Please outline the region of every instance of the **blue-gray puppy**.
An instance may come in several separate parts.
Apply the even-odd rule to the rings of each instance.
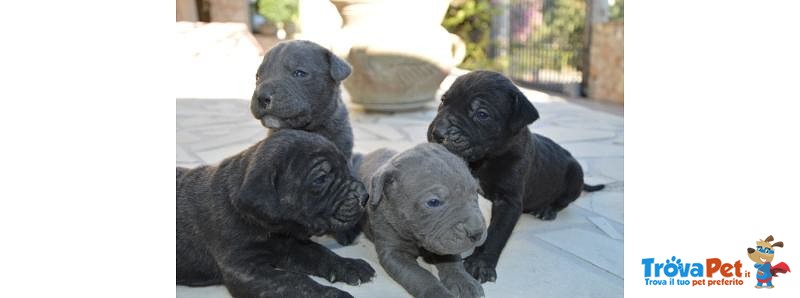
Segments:
[[[370,200],[367,209],[367,216],[361,220],[366,236],[374,242],[380,262],[389,275],[415,297],[483,297],[483,290],[479,282],[466,272],[460,255],[481,244],[486,238],[486,224],[478,206],[478,183],[471,175],[465,161],[450,152],[441,145],[425,143],[399,154],[387,149],[381,149],[366,155],[358,166],[359,177],[367,184]],[[430,272],[418,265],[417,260],[420,256],[437,267],[439,280]]]
[[[346,107],[342,101],[340,83],[351,74],[351,67],[344,61],[328,50],[315,43],[309,41],[295,40],[280,43],[273,47],[264,58],[256,73],[256,86],[251,101],[251,114],[265,126],[273,131],[287,128],[307,131],[321,135],[334,143],[349,160],[352,152],[353,137]]]

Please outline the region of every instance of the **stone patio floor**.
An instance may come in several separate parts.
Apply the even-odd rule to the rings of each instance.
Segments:
[[[498,280],[493,283],[484,283],[486,297],[621,297],[623,292],[623,227],[624,221],[623,202],[624,182],[623,161],[624,131],[623,118],[570,103],[558,97],[531,90],[523,89],[526,95],[540,112],[541,118],[530,126],[531,130],[550,137],[568,149],[582,163],[588,184],[605,183],[607,189],[592,193],[586,193],[562,212],[555,221],[545,222],[526,214],[521,217],[501,257],[497,268]],[[267,132],[249,113],[249,102],[244,99],[196,99],[178,98],[176,102],[176,165],[188,167],[215,163],[246,148],[264,138]],[[367,113],[348,103],[355,139],[354,152],[367,153],[383,147],[401,151],[425,140],[427,126],[434,117],[437,103],[432,102],[428,107],[417,111],[398,113]],[[407,293],[387,275],[378,262],[373,245],[361,235],[353,246],[341,247],[331,237],[315,239],[342,256],[366,259],[376,270],[377,276],[370,282],[356,287],[340,283],[331,284],[320,278],[313,277],[316,281],[342,289],[357,297],[409,297]],[[176,297],[230,297],[223,286],[195,288],[176,286]],[[439,94],[451,84],[459,72],[443,81]],[[488,201],[482,199],[481,206],[488,219],[490,207]]]

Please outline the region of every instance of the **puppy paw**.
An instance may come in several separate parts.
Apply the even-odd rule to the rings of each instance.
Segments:
[[[487,261],[475,256],[469,256],[464,262],[464,264],[466,271],[481,283],[487,282],[495,282],[497,277],[494,265]]]
[[[531,212],[531,214],[538,218],[542,220],[548,221],[553,220],[556,218],[557,213],[552,207],[548,206],[545,206]]]
[[[366,262],[364,260],[358,259],[341,258],[337,263],[333,264],[328,276],[324,277],[332,283],[341,281],[351,285],[358,285],[370,281],[375,274],[375,270]]]
[[[459,297],[465,298],[484,297],[484,292],[482,287],[480,283],[468,274],[455,275],[457,276],[446,277],[442,279],[442,282],[445,286],[454,296]]]

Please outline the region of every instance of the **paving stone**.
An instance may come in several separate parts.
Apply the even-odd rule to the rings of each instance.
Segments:
[[[597,213],[619,223],[623,223],[624,215],[624,196],[622,192],[611,189],[610,185],[606,185],[606,189],[596,192],[584,193],[581,198],[573,203],[579,206]]]
[[[587,157],[622,157],[624,152],[623,146],[614,145],[606,143],[590,142],[566,142],[559,144],[566,149],[574,156],[577,158]]]
[[[606,218],[599,216],[592,216],[587,218],[611,238],[617,240],[622,240],[623,236],[610,224]]]
[[[179,162],[187,162],[189,163],[198,161],[199,160],[180,145],[176,145],[176,161]]]
[[[352,124],[351,127],[352,127],[354,140],[363,141],[375,141],[382,140],[382,138],[368,131],[361,128],[359,123],[359,125]]]
[[[209,137],[200,141],[188,144],[189,148],[194,151],[203,151],[233,144],[252,144],[251,139],[256,136],[262,137],[266,131],[265,129],[246,129],[248,130],[232,131],[234,132],[229,131],[226,133],[221,133],[217,135],[210,133],[206,136],[215,136],[213,137]]]
[[[389,117],[380,118],[377,122],[378,124],[382,124],[394,126],[417,125],[423,125],[427,126],[430,122],[430,120],[410,117],[409,113],[400,113]]]
[[[555,126],[548,126],[544,127],[540,127],[532,131],[553,139],[557,143],[576,141],[596,140],[609,139],[615,137],[616,133],[609,131],[586,129],[579,129]]]
[[[372,124],[355,123],[355,126],[357,126],[361,129],[366,131],[374,135],[382,138],[386,140],[395,141],[399,141],[403,140],[408,141],[406,136],[395,129],[396,125]]]
[[[387,141],[383,140],[375,141],[359,141],[354,142],[354,147],[353,152],[358,152],[366,154],[381,148],[388,148],[400,152],[407,149],[413,147],[416,143],[406,141],[402,142],[398,141]]]
[[[538,234],[535,236],[607,271],[622,279],[623,276],[623,242],[621,241],[612,239],[605,235],[577,228],[564,229],[566,230],[555,231]]]
[[[483,284],[486,297],[622,297],[623,286],[621,277],[603,270],[560,250],[552,245],[533,235],[526,235],[522,237],[517,236],[509,240],[501,256],[496,270],[498,276],[496,282]],[[573,239],[561,239],[556,236],[545,237],[562,242],[570,242],[574,245],[592,246],[586,242]],[[622,250],[621,242],[618,248],[618,259],[621,266],[622,260]]]
[[[203,137],[196,134],[183,129],[179,129],[176,133],[176,139],[178,143],[183,144],[195,142],[202,140],[203,140]]]
[[[588,160],[588,169],[593,173],[597,173],[604,176],[611,178],[617,181],[624,181],[624,158],[620,157],[606,157],[604,158],[596,158]]]
[[[420,143],[427,142],[427,132],[428,128],[427,124],[425,125],[407,125],[398,128],[403,132],[408,135],[412,143]]]

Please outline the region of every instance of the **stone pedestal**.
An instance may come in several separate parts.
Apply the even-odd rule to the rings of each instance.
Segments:
[[[594,99],[619,103],[624,103],[624,22],[608,22],[606,23],[593,25],[592,40],[590,48],[590,66],[589,70],[588,91],[587,93],[590,98]]]
[[[211,22],[232,22],[243,23],[250,27],[249,14],[249,0],[207,0],[209,5],[210,15]]]
[[[195,0],[176,0],[176,21],[198,22],[199,18],[198,9]]]
[[[351,97],[351,101],[369,110],[384,111],[408,110],[421,107],[434,100],[435,94],[440,84],[454,66],[458,65],[465,56],[465,46],[459,37],[449,33],[440,25],[449,4],[449,0],[332,0],[342,17],[344,26],[333,49],[336,54],[346,58],[353,68],[351,76],[343,83]]]

